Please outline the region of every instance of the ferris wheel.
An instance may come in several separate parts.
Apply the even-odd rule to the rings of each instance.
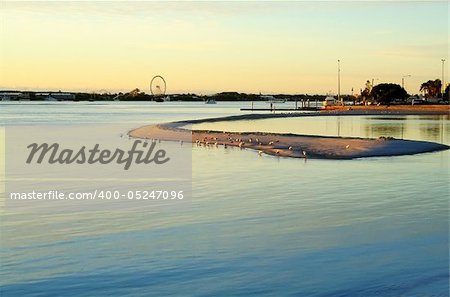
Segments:
[[[159,75],[157,75],[153,77],[150,83],[150,90],[152,95],[156,97],[164,96],[166,91],[166,83],[163,77]]]

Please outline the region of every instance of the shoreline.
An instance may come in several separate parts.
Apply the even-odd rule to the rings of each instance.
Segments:
[[[350,110],[334,109],[317,112],[262,114],[248,114],[193,120],[187,120],[155,125],[148,125],[129,131],[128,135],[133,138],[150,139],[155,139],[167,141],[180,141],[193,143],[198,146],[229,147],[238,147],[242,149],[251,149],[257,151],[259,155],[266,154],[276,156],[297,158],[332,159],[351,159],[367,157],[392,156],[408,155],[445,150],[450,148],[446,145],[432,142],[396,139],[388,137],[381,137],[377,139],[349,137],[343,137],[289,134],[281,133],[251,132],[235,132],[204,130],[190,130],[185,128],[186,125],[212,122],[294,117],[323,116],[350,116],[373,115],[448,115],[448,112],[423,110],[419,113],[406,110],[399,110],[387,113],[385,109],[379,110]]]
[[[365,106],[351,107],[343,106],[345,107],[333,107],[313,112],[297,111],[273,113],[249,113],[222,117],[179,121],[188,124],[193,124],[224,121],[249,120],[292,117],[323,116],[365,116],[388,115],[397,116],[401,115],[405,116],[432,115],[446,115],[450,116],[450,105],[446,106],[438,105],[433,105],[431,106],[421,106],[417,108],[410,106],[396,106],[395,108],[382,106],[375,106],[369,107]]]

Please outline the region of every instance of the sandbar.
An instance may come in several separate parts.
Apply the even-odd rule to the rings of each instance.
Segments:
[[[351,159],[367,157],[407,155],[446,150],[450,147],[443,144],[425,141],[406,140],[387,137],[382,137],[375,139],[368,138],[346,137],[313,136],[305,135],[258,132],[235,132],[204,130],[190,130],[185,127],[191,124],[195,124],[207,122],[247,120],[287,117],[354,115],[377,115],[386,113],[377,110],[336,110],[324,112],[305,113],[247,114],[225,117],[183,121],[161,124],[144,126],[133,130],[128,133],[130,137],[136,138],[169,141],[189,142],[199,146],[224,147],[238,147],[242,149],[251,149],[256,151],[260,154],[265,154],[283,157],[325,159]],[[394,115],[408,115],[412,113],[405,110],[388,113]],[[434,112],[421,112],[418,114],[443,114]]]

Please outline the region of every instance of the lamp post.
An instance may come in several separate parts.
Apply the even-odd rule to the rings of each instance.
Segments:
[[[340,93],[340,61],[338,58],[338,102],[339,102],[343,103],[341,102]]]
[[[444,73],[444,67],[445,59],[441,59],[442,63],[442,79],[441,83],[442,87],[442,92],[440,93],[444,94],[445,88]]]
[[[404,88],[404,79],[408,77],[411,77],[411,75],[407,74],[409,75],[406,75],[402,76],[402,88]]]
[[[377,78],[372,78],[371,85],[373,89],[374,85],[374,81],[380,80]]]

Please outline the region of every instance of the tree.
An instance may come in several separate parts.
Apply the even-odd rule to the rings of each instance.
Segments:
[[[435,98],[440,97],[441,93],[441,91],[442,83],[440,79],[436,79],[433,81],[434,80],[429,80],[426,82],[422,83],[421,88],[420,86],[420,91],[422,91],[425,93],[425,97],[428,98]]]
[[[450,89],[450,84],[447,84],[447,85],[444,92],[443,97],[444,100],[449,101],[450,93],[449,95]]]
[[[361,93],[361,98],[364,100],[368,99],[370,95],[372,88],[373,88],[369,80],[367,80],[365,87],[365,88]]]
[[[409,96],[408,95],[404,88],[397,84],[386,83],[382,83],[373,87],[370,93],[370,96],[374,98],[377,102],[385,104],[389,104],[395,99],[401,99],[401,100],[405,99]]]

